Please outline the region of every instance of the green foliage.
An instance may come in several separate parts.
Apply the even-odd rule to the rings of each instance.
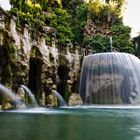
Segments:
[[[117,9],[120,15],[121,10],[122,10],[126,0],[106,0],[106,3],[112,5],[113,8],[115,5],[116,11]],[[90,3],[96,2],[94,3],[100,3],[101,5],[101,1],[99,0],[94,1],[96,0],[89,0]]]
[[[84,38],[83,43],[83,47],[85,48],[89,46],[92,48],[93,52],[99,53],[100,52],[109,52],[111,50],[110,46],[109,37],[103,36],[105,35],[97,34],[96,36]]]
[[[87,17],[90,16],[94,23],[96,28],[103,30],[105,29],[100,27],[104,27],[107,28],[108,32],[113,32],[112,39],[113,37],[113,46],[116,50],[128,52],[133,52],[132,45],[130,41],[130,28],[123,25],[121,14],[121,11],[125,0],[107,0],[107,3],[103,3],[98,0],[92,0],[88,3],[85,3],[84,0],[19,0],[17,3],[17,0],[9,0],[12,5],[12,12],[17,13],[18,17],[17,22],[20,24],[26,20],[29,22],[30,26],[40,31],[41,31],[43,26],[50,26],[56,28],[56,36],[58,40],[58,44],[61,46],[66,46],[66,40],[70,40],[74,43],[76,42],[84,46],[84,47],[88,45],[92,46],[93,50],[96,50],[96,52],[100,52],[104,51],[105,52],[110,50],[109,45],[109,37],[101,32],[101,33],[97,32],[97,33],[89,37],[83,36],[84,28],[87,23]],[[51,37],[47,38],[49,45],[51,41]]]
[[[71,25],[70,18],[71,17],[66,10],[62,8],[62,4],[60,0],[19,0],[18,2],[15,0],[10,0],[11,4],[13,5],[12,12],[14,12],[18,14],[18,20],[19,24],[20,24],[25,21],[25,19],[29,22],[30,26],[37,30],[41,31],[44,25],[45,26],[50,26],[55,28],[56,30],[56,34],[58,41],[58,42],[60,45],[64,45],[67,39],[68,39],[72,40],[73,36],[70,25]]]
[[[52,18],[50,21],[50,26],[54,27],[57,31],[56,36],[57,34],[57,39],[59,40],[59,44],[62,45],[64,45],[66,43],[67,39],[72,39],[73,37],[73,36],[70,25],[70,16],[66,11],[66,10],[58,8],[55,9],[53,20]]]
[[[72,25],[72,30],[74,35],[73,42],[78,42],[76,43],[82,44],[82,42],[84,38],[83,33],[83,29],[86,24],[88,12],[88,6],[85,2],[84,4],[81,4],[77,9],[76,13],[76,17],[73,27]]]
[[[64,65],[64,66],[68,64],[68,61],[65,55],[62,54],[62,56],[60,53],[59,58],[59,65]]]
[[[111,25],[116,23],[119,20],[120,16],[120,12],[117,11],[119,10],[115,7],[109,4],[103,4],[99,2],[101,1],[96,1],[89,3],[88,7],[90,16],[91,16],[94,22],[97,26],[103,25],[104,23],[109,24],[110,27]]]
[[[119,51],[124,52],[133,53],[134,49],[133,51],[133,45],[131,41],[130,40],[130,36],[131,28],[127,26],[125,26],[122,24],[118,24],[113,26],[112,26],[111,30],[113,33],[113,47],[118,49]]]
[[[82,9],[83,8],[79,9],[78,10],[77,18],[82,19],[80,22],[81,24],[78,24],[80,28],[84,29],[79,25],[84,24],[83,27],[85,26],[84,22],[88,20],[84,17],[84,13],[87,17],[87,15],[91,17],[96,27],[96,28],[107,27],[108,32],[113,32],[112,38],[113,40],[113,49],[117,50],[118,51],[133,53],[133,49],[132,44],[130,40],[130,35],[131,29],[123,24],[121,15],[120,10],[121,12],[121,8],[124,2],[124,0],[116,0],[112,1],[115,3],[111,3],[108,1],[110,3],[106,4],[102,3],[98,0],[97,1],[93,1],[91,0],[89,3],[84,5],[85,9],[87,9],[87,11]],[[83,36],[81,37],[77,32],[77,38],[79,38],[82,40],[79,40],[83,46],[83,47],[90,46],[93,48],[93,51],[100,52],[104,52],[112,50],[110,48],[110,46],[109,35],[105,35],[101,33],[97,33],[94,35],[89,37]],[[78,30],[80,29],[78,28],[74,30],[80,32],[78,33],[82,33],[82,30]]]
[[[117,24],[112,26],[110,31],[113,33],[112,38],[112,49],[118,51],[123,52],[132,53],[134,52],[133,45],[130,39],[130,31],[131,31],[130,27],[126,26],[125,26],[122,24]],[[91,37],[84,38],[83,43],[83,47],[86,48],[88,46],[92,47],[93,51],[97,53],[102,52],[107,52],[111,51],[110,39],[109,36],[106,36],[99,34],[96,35]]]
[[[62,2],[63,8],[67,10],[69,14],[70,13],[72,16],[76,16],[76,10],[80,5],[84,3],[84,0],[62,0]]]
[[[124,4],[126,0],[107,0],[109,4],[109,2],[111,2],[115,3],[116,7],[119,11],[121,11]]]

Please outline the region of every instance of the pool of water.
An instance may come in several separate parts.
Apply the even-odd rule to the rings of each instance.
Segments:
[[[37,108],[24,110],[12,111],[0,111],[0,139],[3,140],[92,140],[140,140],[140,107],[133,108],[123,107],[125,108],[119,107],[114,108],[108,107],[104,107],[101,106],[97,107],[66,107],[54,109],[42,108]]]

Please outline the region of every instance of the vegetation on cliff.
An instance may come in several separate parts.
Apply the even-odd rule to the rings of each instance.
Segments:
[[[93,50],[97,52],[110,51],[109,44],[109,36],[111,35],[113,39],[113,47],[115,50],[133,53],[132,43],[130,41],[130,35],[131,29],[123,24],[121,13],[124,4],[124,0],[106,0],[106,3],[101,2],[101,0],[91,0],[87,3],[82,0],[19,0],[18,2],[15,0],[10,0],[12,7],[11,12],[17,13],[18,19],[17,21],[19,25],[26,20],[29,22],[30,26],[40,31],[44,31],[44,26],[50,26],[56,29],[56,36],[58,40],[58,45],[62,46],[66,46],[66,43],[69,39],[73,43],[77,42],[80,46],[84,47],[88,46],[92,47]]]

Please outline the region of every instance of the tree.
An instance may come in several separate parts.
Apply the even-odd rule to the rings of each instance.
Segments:
[[[131,39],[130,41],[130,36],[131,28],[127,26],[125,26],[122,24],[116,24],[118,25],[114,25],[111,27],[111,31],[114,33],[113,38],[113,47],[120,51],[120,52],[124,52],[133,53],[134,51],[133,45]]]
[[[94,50],[92,51],[97,53],[102,52],[109,52],[111,50],[110,45],[109,38],[100,34],[98,34],[92,37],[90,37],[84,38],[82,46],[86,48],[88,46],[92,48]]]
[[[76,10],[76,16],[74,24],[72,26],[72,30],[74,35],[73,42],[73,43],[76,42],[80,44],[81,46],[84,38],[83,31],[83,29],[86,24],[88,12],[88,4],[84,3],[85,4],[81,4]]]

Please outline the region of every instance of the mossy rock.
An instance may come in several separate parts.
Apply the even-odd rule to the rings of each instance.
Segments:
[[[59,54],[59,65],[67,65],[68,63],[68,61],[65,55],[63,54]]]

